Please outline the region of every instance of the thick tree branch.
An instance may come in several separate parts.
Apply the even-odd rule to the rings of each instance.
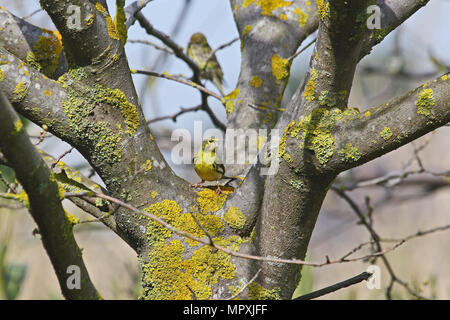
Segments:
[[[275,156],[281,158],[278,171],[267,179],[260,220],[257,229],[260,233],[258,241],[258,254],[263,256],[278,255],[303,259],[323,200],[334,175],[324,173],[321,166],[329,160],[328,148],[332,147],[327,130],[327,121],[333,121],[333,115],[326,110],[333,108],[345,109],[364,32],[367,1],[349,2],[331,1],[322,4],[318,9],[321,20],[314,54],[311,59],[311,66],[308,83],[298,90],[289,104],[281,121],[281,128],[285,128],[284,121],[290,117],[296,117],[298,122],[292,121],[281,139],[279,151]],[[272,287],[271,283],[276,283],[281,287],[282,297],[289,298],[300,275],[297,270],[291,266],[270,266],[262,265],[262,280],[265,286]],[[299,115],[306,115],[316,108],[322,111],[303,118]],[[300,136],[304,138],[303,144],[298,142]],[[277,226],[278,232],[274,231],[273,226]]]
[[[42,0],[41,5],[51,18],[56,27],[61,34],[66,52],[77,66],[82,66],[91,65],[93,61],[103,55],[106,50],[115,52],[120,43],[118,32],[114,24],[105,7],[99,1],[95,4],[88,1],[81,1],[77,0],[65,1]],[[75,18],[74,14],[79,16]],[[74,22],[74,18],[78,19]]]
[[[26,133],[23,129],[22,124],[4,95],[0,91],[0,108],[2,113],[0,128],[0,145],[2,151],[16,173],[18,179],[27,193],[32,217],[38,226],[45,249],[49,256],[56,273],[63,295],[68,299],[99,299],[100,296],[91,281],[87,270],[82,259],[81,251],[74,238],[72,231],[73,225],[68,219],[62,206],[58,186],[52,174],[38,152],[30,142]],[[81,279],[81,287],[77,289],[70,289],[68,285],[68,269],[71,265],[79,268]]]
[[[392,99],[383,104],[370,108],[363,114],[355,115],[338,122],[334,130],[335,147],[337,151],[326,167],[333,171],[342,171],[360,165],[398,148],[444,125],[450,121],[450,76],[447,74],[426,83],[402,96]]]
[[[69,143],[73,143],[73,136],[70,132],[70,126],[61,106],[67,95],[67,91],[58,83],[47,78],[33,68],[27,65],[12,54],[0,47],[0,71],[3,77],[3,81],[0,81],[0,88],[12,103],[16,110],[24,116],[40,126],[46,125],[48,130]]]
[[[291,62],[287,59],[296,53],[295,52],[304,39],[316,29],[318,24],[317,6],[315,1],[305,1],[301,0],[285,2],[283,6],[277,9],[267,8],[255,2],[251,4],[236,0],[231,0],[230,2],[241,39],[242,58],[241,63],[241,69],[236,90],[233,95],[228,96],[228,126],[232,128],[271,128],[276,122],[278,114],[271,112],[263,112],[249,108],[247,104],[262,105],[276,109],[280,108],[282,98],[289,76]]]
[[[55,79],[67,71],[67,61],[63,49],[61,41],[57,32],[52,31],[40,28],[20,18],[15,16],[4,9],[0,8],[0,38],[3,47],[18,58],[34,67],[50,78]],[[52,46],[52,52],[49,52],[44,45]]]
[[[78,72],[82,74],[81,81],[84,73],[78,69],[65,75],[59,83],[44,77],[9,53],[0,48],[3,62],[0,67],[5,78],[0,83],[0,88],[5,91],[19,112],[40,126],[46,125],[49,131],[78,149],[90,163],[106,184],[109,191],[115,195],[125,194],[123,190],[155,190],[163,197],[171,197],[174,191],[177,195],[193,193],[187,182],[177,177],[166,163],[155,142],[150,139],[150,133],[145,121],[140,121],[135,135],[130,134],[120,107],[133,106],[123,99],[119,101],[113,90],[96,85],[94,90],[73,77],[80,78]],[[128,228],[120,228],[126,230],[142,240],[144,236],[139,230],[139,221],[132,225]],[[135,194],[133,200],[145,203],[154,200],[145,192],[139,193],[139,197]],[[126,241],[135,244],[134,249],[142,243],[128,235]],[[121,216],[129,225],[131,220],[119,210],[115,216]],[[151,162],[154,169],[145,171],[143,168]],[[112,109],[110,104],[115,104],[116,110]],[[168,185],[158,183],[158,181],[165,181]],[[123,182],[117,185],[118,178]],[[132,169],[125,169],[131,165]],[[130,171],[133,176],[130,180]]]

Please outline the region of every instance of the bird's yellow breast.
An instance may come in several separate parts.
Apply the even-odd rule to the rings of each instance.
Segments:
[[[217,170],[216,159],[215,153],[211,152],[205,152],[199,151],[194,158],[194,168],[196,172],[202,180],[209,181],[214,181],[218,180],[222,177],[223,173]]]

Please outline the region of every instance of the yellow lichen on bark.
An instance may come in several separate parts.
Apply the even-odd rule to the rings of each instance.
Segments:
[[[289,77],[289,75],[290,61],[281,57],[276,54],[272,56],[271,65],[272,63],[272,73],[276,80],[277,85],[278,84],[284,79]]]
[[[277,0],[245,0],[242,5],[243,8],[247,8],[249,6],[254,3],[259,6],[260,6],[261,10],[261,15],[269,16],[273,16],[273,11],[279,8],[286,7],[290,6],[292,3],[292,1]]]

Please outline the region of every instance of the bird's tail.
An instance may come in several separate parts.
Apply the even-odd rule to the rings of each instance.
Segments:
[[[213,80],[214,85],[215,85],[221,94],[222,96],[226,96],[225,95],[222,85],[222,80],[217,77],[214,77]]]

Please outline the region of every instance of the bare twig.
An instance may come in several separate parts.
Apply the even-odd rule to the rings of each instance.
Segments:
[[[147,40],[133,39],[129,39],[128,38],[127,43],[136,43],[143,44],[154,47],[156,49],[165,52],[169,54],[173,54],[173,52],[170,48],[161,46],[152,42]]]
[[[413,234],[407,236],[401,239],[383,238],[379,240],[382,242],[393,242],[404,241],[408,241],[412,239],[430,234],[437,232],[449,230],[450,228],[450,224],[447,224],[447,225],[435,227],[427,230],[423,231],[420,230]]]
[[[317,298],[338,290],[345,288],[363,281],[367,281],[372,275],[371,273],[366,272],[362,272],[362,273],[358,275],[344,281],[340,282],[319,290],[303,295],[294,299],[295,300],[308,300]]]
[[[283,108],[277,108],[266,106],[258,106],[254,104],[250,103],[247,104],[247,105],[252,108],[259,111],[271,111],[282,112],[286,110]]]
[[[30,18],[34,15],[44,10],[41,8],[38,9],[23,17],[21,18],[24,20],[26,20]]]
[[[212,237],[209,233],[201,224],[195,216],[191,213],[191,216],[192,218],[199,227],[205,234],[208,237],[209,241],[209,245],[214,246],[213,238]]]
[[[365,260],[371,257],[383,256],[390,251],[395,249],[404,243],[404,241],[397,243],[393,247],[370,254],[350,259],[344,258],[334,260],[330,260],[327,256],[325,262],[311,262],[298,259],[286,259],[271,257],[258,256],[237,252],[218,245],[202,238],[198,237],[177,229],[162,219],[154,215],[138,209],[127,203],[120,200],[104,194],[80,193],[67,193],[64,195],[68,198],[73,197],[79,197],[92,196],[104,199],[116,204],[119,206],[126,208],[135,213],[143,215],[156,222],[162,225],[171,231],[179,235],[209,246],[210,246],[227,254],[235,257],[258,261],[290,264],[305,265],[316,267],[320,267],[333,264]]]
[[[184,79],[180,77],[174,76],[167,73],[160,73],[152,71],[140,70],[133,70],[134,73],[147,75],[150,76],[162,78],[178,82],[183,84],[197,89],[205,93],[209,96],[211,96],[215,98],[220,101],[222,101],[222,97],[214,92],[206,88],[200,84]]]
[[[179,46],[166,34],[154,28],[152,24],[147,20],[141,12],[135,14],[136,18],[147,33],[154,36],[159,39],[167,46],[172,50],[175,56],[186,62],[193,72],[194,73],[193,80],[195,82],[200,82],[200,70],[197,64],[185,54],[183,48]]]
[[[297,52],[286,60],[291,61],[294,59],[308,48],[314,43],[315,43],[315,42],[317,38],[312,39],[309,43],[308,43],[299,51]]]
[[[212,59],[216,52],[225,48],[232,45],[234,43],[240,39],[241,38],[237,37],[223,44],[216,48],[217,49],[212,50],[210,54],[206,60],[205,66],[206,68],[207,62],[208,62]]]
[[[52,169],[56,166],[59,161],[68,154],[75,148],[73,147],[70,148],[62,154],[52,163],[51,168]]]
[[[368,220],[357,204],[353,200],[352,198],[347,195],[345,191],[335,187],[332,187],[332,190],[336,192],[339,196],[347,202],[359,219],[361,224],[366,228],[370,235],[373,240],[375,249],[377,252],[377,254],[372,254],[373,258],[375,258],[379,256],[382,260],[391,278],[388,286],[386,290],[386,295],[387,299],[392,299],[392,293],[393,285],[397,283],[404,287],[410,294],[420,299],[428,299],[414,290],[410,288],[408,284],[397,277],[389,261],[385,255],[387,252],[392,250],[398,247],[407,241],[406,239],[403,239],[397,243],[391,248],[387,251],[382,249],[381,240],[380,242],[381,237],[377,233],[373,227],[370,218],[368,222]]]
[[[260,268],[250,280],[237,292],[232,296],[226,299],[227,300],[232,300],[239,296],[249,285],[255,281],[262,269]]]
[[[189,108],[185,108],[181,107],[181,110],[171,115],[164,116],[158,117],[148,120],[147,119],[147,124],[159,121],[170,119],[175,122],[179,116],[185,113],[191,112],[195,112],[201,110],[202,110],[202,106],[200,105],[198,106],[197,106]]]
[[[207,102],[207,97],[211,96],[221,101],[221,97],[212,91],[206,88],[201,85],[188,80],[183,79],[183,78],[170,75],[166,73],[159,73],[150,71],[138,70],[133,70],[133,72],[146,75],[159,77],[179,82],[186,85],[193,87],[201,91],[202,95],[202,102],[200,108],[196,107],[189,109],[178,114],[169,116],[165,116],[157,120],[153,119],[148,122],[154,122],[160,120],[171,118],[173,119],[177,117],[181,114],[190,111],[196,111],[201,109],[208,113],[211,120],[217,127],[223,131],[225,131],[226,127],[216,116],[212,110],[209,106]]]

